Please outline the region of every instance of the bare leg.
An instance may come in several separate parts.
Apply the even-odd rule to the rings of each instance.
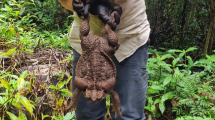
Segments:
[[[120,102],[118,94],[114,91],[112,90],[110,93],[111,99],[113,103],[112,105],[114,106],[112,107],[115,112],[115,118],[117,118],[117,116],[118,112],[121,116],[122,114],[120,108]]]
[[[77,103],[77,102],[82,92],[82,91],[76,88],[76,89],[73,93],[73,95],[71,99],[70,103],[66,108],[65,110],[68,111],[66,110],[71,109],[71,113],[75,107],[76,109]]]

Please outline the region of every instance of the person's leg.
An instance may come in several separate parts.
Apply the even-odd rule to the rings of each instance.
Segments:
[[[83,95],[84,94],[82,94],[79,99],[77,105],[75,113],[76,120],[104,120],[105,115],[106,111],[106,101],[104,100],[96,104],[93,104],[88,101]],[[80,54],[78,53],[74,50],[73,51],[73,72],[72,76],[73,74],[72,86],[72,90],[73,92],[76,88],[75,83],[74,85],[75,71],[76,65],[78,61],[79,57],[80,59]]]
[[[116,85],[114,89],[118,94],[120,99],[120,106],[122,114],[122,116],[118,115],[116,120],[144,120],[145,118],[144,109],[148,83],[148,73],[146,69],[146,66],[148,58],[148,44],[146,44],[141,47],[131,56],[123,61],[119,63],[114,56],[113,60],[117,68],[117,72]],[[115,120],[115,116],[114,118],[115,113],[111,112],[112,119]]]

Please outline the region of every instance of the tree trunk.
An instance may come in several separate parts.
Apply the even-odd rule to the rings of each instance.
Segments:
[[[215,40],[215,0],[211,0],[210,8],[209,13],[210,11],[210,23],[208,31],[206,40],[204,49],[204,53],[207,54],[211,54],[212,52],[213,43]]]

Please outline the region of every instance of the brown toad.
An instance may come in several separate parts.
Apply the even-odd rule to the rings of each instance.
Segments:
[[[81,57],[80,57],[76,66],[75,72],[76,74],[74,80],[76,87],[77,87],[73,94],[71,101],[67,108],[66,107],[67,110],[71,108],[73,109],[76,108],[77,102],[82,92],[85,97],[86,98],[92,103],[96,103],[106,98],[107,95],[110,94],[111,99],[113,102],[113,107],[115,110],[115,117],[117,117],[118,112],[121,116],[122,114],[120,108],[120,102],[118,94],[112,89],[114,88],[116,81],[116,67],[111,58],[115,53],[115,52],[119,47],[118,37],[117,37],[116,33],[111,30],[111,25],[110,27],[107,23],[105,26],[105,30],[106,38],[93,35],[89,34],[90,29],[89,22],[89,15],[88,15],[81,24],[80,29],[80,35],[82,51]],[[112,21],[114,24],[114,13],[111,14]]]

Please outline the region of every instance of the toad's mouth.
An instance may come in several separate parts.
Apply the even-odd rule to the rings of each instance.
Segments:
[[[106,98],[106,93],[102,90],[93,89],[93,90],[86,89],[86,91],[84,93],[85,98],[89,100],[91,103],[95,103],[99,102],[105,98]]]

